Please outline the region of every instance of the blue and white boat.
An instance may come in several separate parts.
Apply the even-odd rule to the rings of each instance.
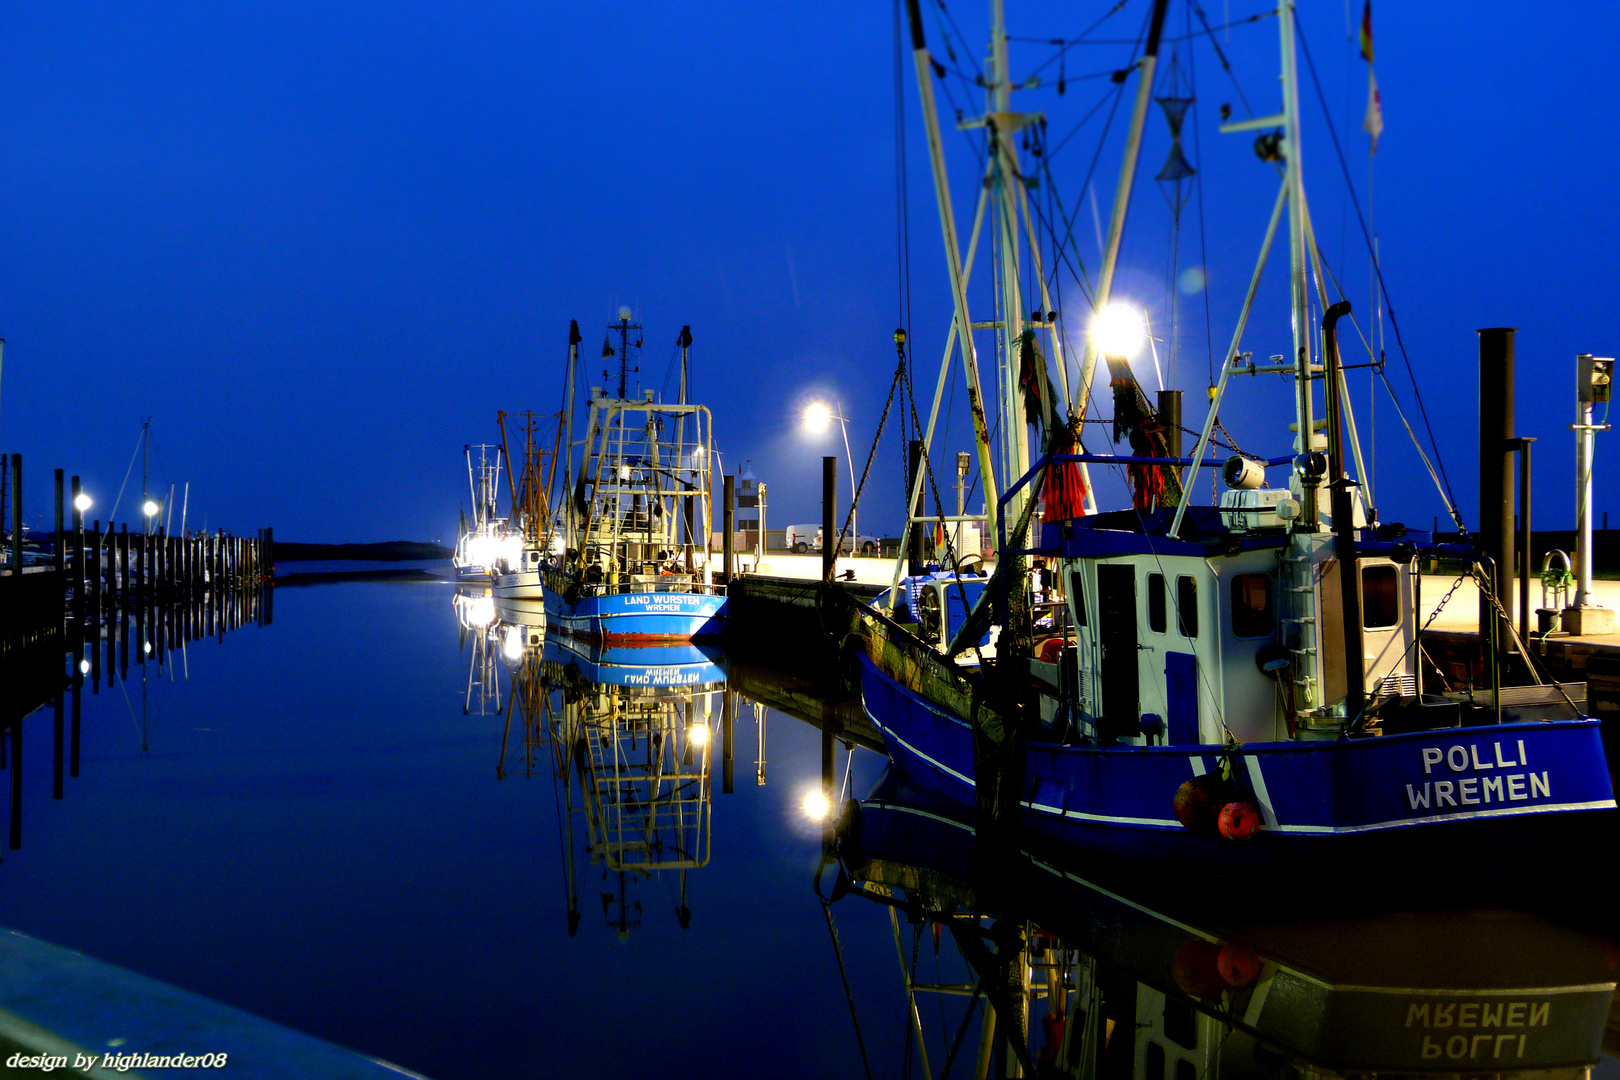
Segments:
[[[1429,534],[1377,523],[1338,351],[1338,325],[1351,306],[1328,298],[1302,186],[1292,4],[1278,7],[1283,75],[1280,113],[1223,130],[1277,132],[1262,157],[1278,166],[1282,181],[1252,280],[1193,456],[1180,456],[1179,399],[1150,406],[1129,365],[1147,335],[1142,318],[1108,301],[1134,161],[1122,173],[1090,334],[1070,393],[1061,331],[1050,314],[1024,324],[1019,259],[1032,259],[1043,310],[1052,308],[1036,252],[1015,248],[1024,214],[1015,139],[994,138],[983,184],[991,219],[1013,223],[1000,236],[998,387],[1002,444],[993,455],[982,416],[976,423],[989,531],[998,537],[999,566],[947,645],[882,610],[852,613],[864,707],[896,763],[914,783],[1064,842],[1135,858],[1241,865],[1340,855],[1451,852],[1453,843],[1508,859],[1616,805],[1598,721],[1585,714],[1585,684],[1487,685],[1440,694],[1426,687],[1419,642],[1421,558],[1475,558],[1473,548],[1437,545]],[[1275,458],[1229,457],[1218,507],[1189,506],[1230,376],[1270,373],[1292,385],[1292,448]],[[1249,310],[1286,209],[1293,356],[1254,365],[1242,351]],[[1083,453],[1080,436],[1099,354],[1110,368],[1116,438],[1131,437],[1131,455]],[[1010,110],[1005,37],[996,4],[985,128],[992,132],[1029,119]],[[922,21],[912,0],[912,37],[938,192],[947,193]],[[1088,467],[1118,468],[1131,488],[1131,509],[1095,514]],[[941,204],[958,327],[972,327],[949,203]],[[1138,143],[1165,4],[1158,0],[1144,58],[1131,143]],[[976,668],[959,664],[997,623],[996,655]],[[1040,347],[1043,330],[1059,376],[1050,377]],[[1287,480],[1269,487],[1266,469],[1288,466]],[[967,379],[974,380],[971,343],[962,342]],[[1036,621],[1044,603],[1057,617],[1048,628]],[[991,462],[1006,463],[999,495]]]
[[[709,561],[711,506],[712,419],[706,406],[686,401],[686,362],[692,338],[687,327],[680,334],[681,376],[677,401],[661,402],[655,392],[636,393],[629,356],[641,343],[641,328],[623,307],[604,345],[604,358],[619,357],[617,392],[593,386],[585,397],[584,432],[574,435],[574,405],[579,336],[577,323],[572,327],[566,399],[564,489],[567,495],[557,538],[546,546],[537,576],[550,630],[607,644],[668,644],[718,636],[724,622],[726,599],[724,585],[715,583]],[[496,593],[500,596],[505,578],[497,580]],[[513,577],[514,588],[528,584]]]

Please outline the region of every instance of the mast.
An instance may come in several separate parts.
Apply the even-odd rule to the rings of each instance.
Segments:
[[[966,297],[962,261],[943,154],[943,148],[931,77],[932,61],[925,40],[919,0],[906,0],[915,68],[952,291],[955,320],[955,336],[960,347],[986,502],[986,529],[991,536],[996,532],[997,501],[994,468],[990,452],[989,437]],[[917,470],[908,507],[914,507],[927,468]]]
[[[1100,312],[1110,302],[1112,281],[1115,272],[1148,110],[1168,0],[1155,0],[1143,55],[1138,63],[1139,81],[1113,204],[1103,258],[1093,299],[1093,312]],[[1087,410],[1097,357],[1089,332],[1086,336],[1079,382],[1076,392],[1076,412],[1083,418]]]
[[[1010,484],[1029,470],[1028,432],[1018,391],[1020,337],[1024,326],[1020,271],[1020,257],[1018,188],[1021,184],[1018,158],[1012,135],[1028,124],[1028,117],[1011,113],[1011,79],[1008,62],[1003,0],[991,0],[992,25],[985,124],[992,142],[991,179],[996,244],[1000,252],[999,269],[1000,345],[998,378],[1003,436],[1004,484]],[[1009,520],[1018,521],[1031,490],[1026,486],[1009,500],[1006,510]]]
[[[564,520],[570,523],[565,540],[568,546],[577,546],[574,530],[573,494],[574,480],[572,471],[573,459],[573,426],[575,395],[575,382],[579,360],[579,346],[582,339],[577,320],[570,321],[567,368],[565,373],[564,422],[565,435],[561,445],[565,457],[563,475],[563,490],[561,494],[565,507]]]

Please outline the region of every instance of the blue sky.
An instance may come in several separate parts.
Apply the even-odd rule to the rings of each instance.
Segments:
[[[451,539],[466,487],[461,445],[495,437],[495,410],[556,410],[569,319],[581,321],[589,358],[614,308],[630,303],[646,326],[643,381],[661,387],[680,326],[693,326],[695,395],[711,405],[726,465],[748,461],[771,485],[772,524],[817,519],[817,456],[843,448],[795,429],[797,407],[819,392],[843,403],[857,459],[870,444],[892,371],[897,318],[893,12],[890,5],[354,4],[58,4],[11,9],[0,37],[0,335],[7,339],[0,389],[0,446],[27,455],[30,520],[46,516],[50,467],[81,473],[106,514],[148,415],[154,430],[153,489],[191,482],[191,522],[307,540]],[[1376,217],[1387,281],[1458,499],[1474,521],[1476,327],[1518,325],[1520,433],[1537,436],[1537,524],[1571,525],[1573,354],[1620,348],[1608,68],[1620,14],[1601,6],[1428,8],[1384,3],[1373,14],[1387,126],[1376,160]],[[1224,349],[1277,183],[1241,137],[1217,135],[1215,106],[1238,98],[1206,44],[1179,43],[1178,60],[1195,70],[1198,101],[1183,141],[1203,179],[1210,330],[1200,294],[1183,298],[1180,374],[1190,426],[1201,420],[1208,337]],[[909,58],[905,58],[913,332],[924,407],[949,322],[939,235]],[[1341,3],[1304,4],[1301,18],[1359,195],[1366,206],[1365,69],[1347,32],[1360,14]],[[1368,265],[1314,91],[1307,82],[1304,160],[1319,240],[1363,316]],[[1169,147],[1162,117],[1151,115],[1118,286],[1164,326],[1169,213],[1152,180]],[[1377,492],[1385,520],[1444,516],[1383,397],[1376,408]],[[1047,81],[1016,100],[1065,132],[1107,86],[1077,77],[1125,65],[1128,45],[1072,50],[1066,95]],[[1276,106],[1276,21],[1268,19],[1217,35],[1244,93],[1260,112]],[[1276,387],[1239,387],[1222,417],[1246,451],[1282,453]],[[892,417],[863,504],[863,532],[898,524],[900,451]],[[1008,14],[1015,36],[1074,36],[1108,10],[1054,4]],[[1261,357],[1287,348],[1282,280],[1271,272],[1244,345]],[[1074,206],[1095,144],[1094,122],[1052,161],[1058,195]],[[973,168],[967,139],[946,132],[959,218],[970,218]],[[983,51],[984,9],[951,4],[964,69]],[[1123,121],[1104,143],[1093,186],[1106,219]],[[1148,6],[1131,0],[1097,37],[1135,38]],[[1197,211],[1183,214],[1181,268],[1198,263]],[[1033,70],[1053,49],[1015,42],[1014,72]],[[1212,24],[1262,10],[1233,0],[1204,8]],[[1077,219],[1081,258],[1097,263],[1089,209]],[[1412,404],[1390,333],[1391,379]],[[1177,2],[1168,23],[1181,34],[1189,16]],[[1613,503],[1600,470],[1598,508]]]

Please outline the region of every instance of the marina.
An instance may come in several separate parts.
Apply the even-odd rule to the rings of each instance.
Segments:
[[[0,381],[0,1072],[105,1077],[210,1068],[258,1077],[720,1076],[1126,1080],[1466,1077],[1620,1080],[1620,922],[1601,869],[1620,843],[1620,547],[1611,528],[1613,321],[1606,143],[1579,169],[1534,167],[1510,146],[1574,138],[1607,99],[1597,59],[1620,15],[1551,10],[1527,22],[1489,4],[1464,25],[1405,8],[1350,5],[1129,0],[1096,5],[898,0],[880,9],[602,13],[593,9],[223,12],[34,13],[1,80],[18,118]],[[1558,93],[1532,74],[1558,55]]]

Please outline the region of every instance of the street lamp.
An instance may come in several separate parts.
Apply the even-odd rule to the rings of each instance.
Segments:
[[[93,504],[91,497],[82,492],[73,499],[73,506],[81,515],[90,509]]]
[[[145,531],[148,535],[152,532],[153,524],[153,520],[160,511],[160,507],[156,500],[148,498],[143,502],[142,511],[146,518],[145,527]]]
[[[860,536],[858,530],[858,514],[852,458],[847,436],[847,419],[838,411],[835,404],[831,406],[824,402],[814,401],[805,408],[802,417],[802,423],[805,430],[814,434],[824,433],[831,420],[835,419],[839,422],[846,451],[846,462],[849,468],[852,504],[851,508],[852,554],[860,550]],[[837,544],[837,537],[823,537],[823,544]]]

